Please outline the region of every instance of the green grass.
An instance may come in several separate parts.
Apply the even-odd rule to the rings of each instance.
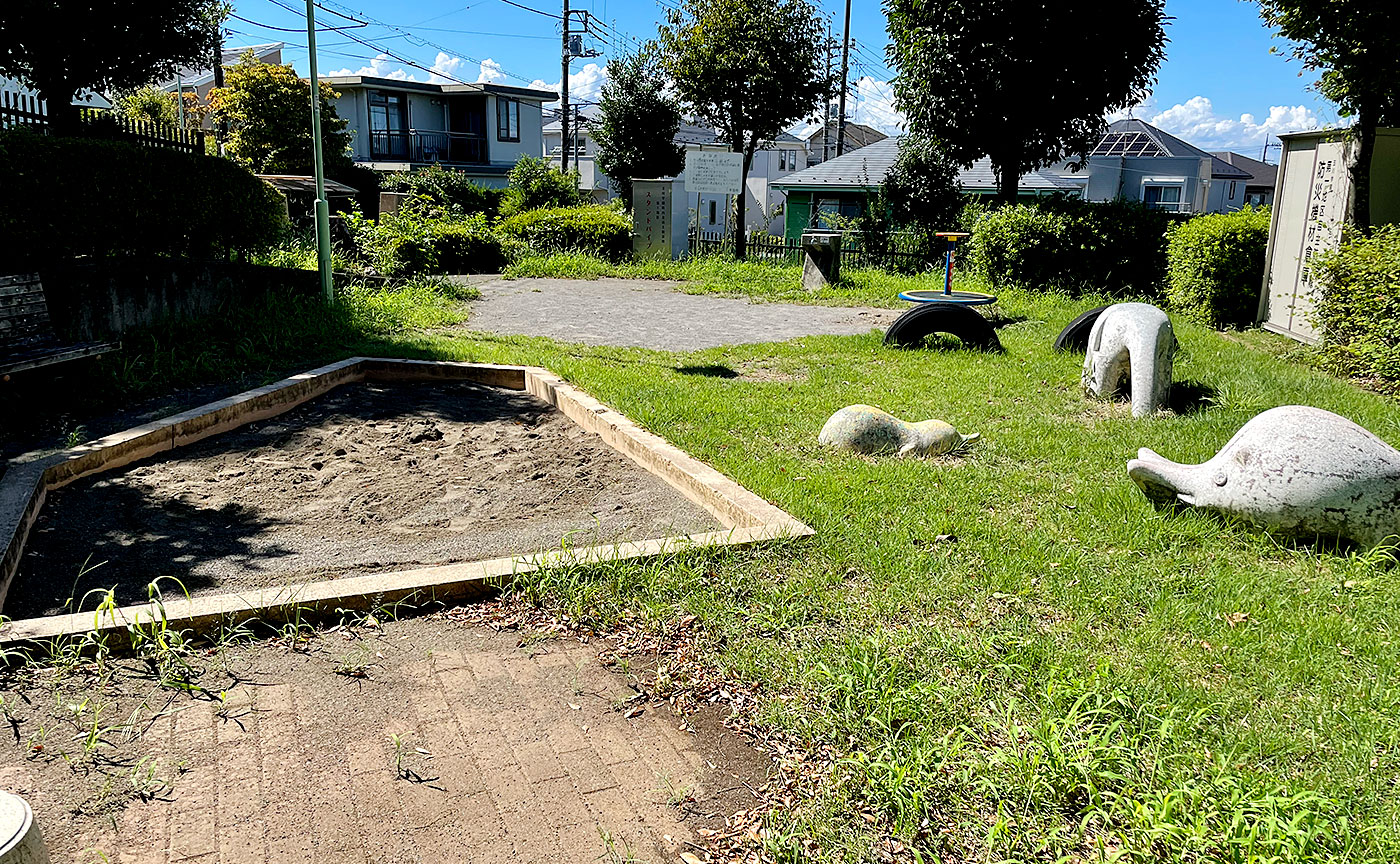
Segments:
[[[762,722],[841,753],[823,797],[775,817],[773,837],[816,837],[827,861],[873,860],[877,832],[856,814],[867,808],[923,861],[1391,861],[1400,856],[1400,673],[1393,629],[1400,618],[1400,574],[1383,556],[1284,542],[1201,514],[1155,512],[1127,478],[1124,464],[1143,445],[1179,461],[1203,461],[1252,415],[1277,404],[1310,404],[1338,412],[1400,444],[1400,412],[1393,402],[1290,361],[1271,336],[1218,333],[1181,321],[1176,376],[1197,399],[1180,414],[1134,421],[1125,406],[1092,404],[1078,390],[1081,357],[1050,351],[1058,328],[1093,302],[1007,290],[1002,297],[1004,354],[888,350],[877,333],[677,354],[407,329],[333,330],[318,350],[544,365],[815,527],[808,542],[532,576],[529,594],[586,621],[633,616],[657,626],[683,615],[697,615],[704,661],[760,689]],[[983,437],[958,460],[910,461],[844,456],[817,447],[815,434],[832,411],[856,401],[874,404],[908,419],[940,418]],[[730,293],[786,299],[795,269],[694,263],[616,267],[608,273],[693,273]],[[913,280],[852,274],[852,295],[873,303]],[[733,377],[691,374],[699,367],[728,367]]]

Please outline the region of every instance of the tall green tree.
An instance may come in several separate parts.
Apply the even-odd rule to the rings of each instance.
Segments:
[[[596,148],[595,163],[608,175],[630,209],[632,205],[632,179],[636,177],[663,177],[677,175],[684,166],[684,149],[673,143],[681,122],[679,101],[667,91],[667,81],[655,44],[649,43],[634,53],[626,54],[607,63],[608,78],[599,96],[599,119],[592,132]]]
[[[1280,37],[1293,41],[1290,53],[1308,69],[1322,73],[1315,89],[1339,106],[1342,116],[1354,117],[1358,148],[1357,159],[1351,170],[1354,199],[1353,221],[1364,230],[1370,227],[1370,173],[1377,126],[1400,125],[1400,2],[1388,0],[1260,0],[1262,18]]]
[[[897,72],[893,83],[897,102],[907,116],[911,130],[940,140],[962,167],[988,155],[997,174],[1000,201],[1015,201],[1020,175],[1087,151],[1102,132],[1105,114],[1139,103],[1150,91],[1165,48],[1163,0],[911,0],[884,0],[892,40],[887,52]]]
[[[172,77],[179,66],[207,67],[218,46],[218,27],[226,8],[216,0],[110,0],[98,4],[87,0],[3,0],[0,4],[0,75],[11,76],[37,91],[47,104],[51,125],[60,132],[73,130],[79,123],[78,109],[71,104],[80,90],[117,91],[135,89],[153,80]]]
[[[668,23],[659,30],[663,64],[684,106],[705,122],[712,124],[732,150],[743,154],[742,177],[745,185],[759,142],[771,139],[810,113],[831,94],[832,83],[825,71],[825,36],[818,10],[805,0],[680,0],[680,6],[668,13]],[[735,252],[741,259],[746,254],[746,211],[741,190],[735,229]]]
[[[291,66],[261,63],[248,51],[236,64],[225,69],[225,87],[210,90],[211,113],[216,122],[227,124],[229,132],[225,142],[227,155],[258,173],[312,174],[313,167],[310,84],[299,77]],[[339,116],[331,100],[338,98],[336,91],[323,84],[320,89],[324,162],[329,174],[349,167],[350,135],[346,130],[347,121]]]

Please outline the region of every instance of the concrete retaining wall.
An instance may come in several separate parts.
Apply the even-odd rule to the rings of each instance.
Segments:
[[[151,325],[167,318],[194,318],[262,300],[269,294],[314,296],[320,291],[316,272],[223,261],[143,258],[131,260],[119,259],[54,267],[40,271],[53,325],[59,336],[74,341],[118,337],[129,329]]]

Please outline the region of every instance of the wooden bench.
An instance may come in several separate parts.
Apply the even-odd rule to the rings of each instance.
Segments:
[[[0,277],[0,379],[7,380],[12,373],[102,354],[120,348],[119,342],[89,342],[73,343],[60,340],[53,330],[43,289],[37,273]]]

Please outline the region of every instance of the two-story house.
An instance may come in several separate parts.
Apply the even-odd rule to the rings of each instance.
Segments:
[[[764,141],[754,155],[745,191],[746,225],[753,230],[782,231],[786,193],[774,185],[778,179],[807,167],[806,145],[800,138],[781,132],[773,141]],[[570,169],[579,171],[581,188],[588,192],[599,202],[605,202],[615,194],[609,177],[595,165],[596,146],[589,131],[597,112],[587,112],[579,128],[571,130]],[[728,233],[732,196],[686,193],[684,189],[684,171],[676,179],[674,195],[683,197],[687,204],[691,226],[703,232]],[[674,143],[687,149],[728,149],[717,137],[714,129],[683,122],[674,138]],[[555,120],[544,126],[544,151],[546,159],[559,168],[562,153],[561,124]]]
[[[558,98],[553,91],[486,83],[464,84],[442,84],[359,76],[334,76],[323,80],[340,95],[334,102],[338,114],[348,121],[353,162],[381,170],[408,170],[433,163],[459,169],[483,186],[504,187],[508,171],[523,155],[538,156],[542,150],[542,103]]]

